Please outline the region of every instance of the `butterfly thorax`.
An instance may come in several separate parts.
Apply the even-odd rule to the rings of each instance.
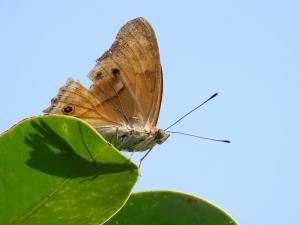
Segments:
[[[122,150],[126,150],[131,152],[136,151],[144,151],[153,147],[157,144],[162,144],[170,135],[162,129],[153,128],[149,131],[143,128],[139,127],[123,127],[102,127],[96,128],[99,133],[108,141],[112,144],[118,149]]]

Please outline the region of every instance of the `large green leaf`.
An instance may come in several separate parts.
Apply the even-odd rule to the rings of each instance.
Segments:
[[[130,162],[106,141],[92,128],[86,123],[72,117],[49,115],[24,120],[0,136],[0,225],[19,224],[33,225],[38,224],[46,225],[51,224],[76,224],[85,225],[102,223],[110,217],[122,206],[129,196],[130,192],[138,177],[138,171],[135,165]]]
[[[237,225],[233,218],[221,209],[209,202],[192,195],[170,191],[151,191],[147,192],[143,192],[132,194],[124,207],[113,217],[104,224],[106,225],[172,225]]]

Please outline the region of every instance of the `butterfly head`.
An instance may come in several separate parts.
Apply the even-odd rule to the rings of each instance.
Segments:
[[[161,144],[167,140],[170,135],[170,134],[166,132],[166,131],[162,129],[158,129],[155,133],[155,140],[157,144]]]

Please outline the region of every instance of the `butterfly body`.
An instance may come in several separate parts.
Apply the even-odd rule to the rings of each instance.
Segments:
[[[160,109],[162,94],[162,72],[157,42],[154,31],[149,23],[143,18],[137,18],[128,22],[122,27],[110,49],[103,54],[96,62],[95,67],[90,71],[89,76],[93,83],[91,87],[87,89],[78,82],[71,79],[60,89],[56,97],[51,100],[51,106],[43,112],[54,114],[61,114],[73,116],[83,119],[89,123],[107,140],[117,148],[121,150],[134,151],[143,151],[152,148],[154,145],[163,143],[170,135],[162,129],[156,127]]]
[[[155,145],[163,142],[167,139],[169,135],[161,129],[154,131],[148,131],[142,128],[136,127],[113,127],[115,128],[109,127],[103,127],[99,129],[96,128],[99,133],[107,140],[117,148],[122,150],[126,150],[130,152],[143,151],[151,148]]]

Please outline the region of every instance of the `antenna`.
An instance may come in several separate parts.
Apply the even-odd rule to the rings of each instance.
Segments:
[[[187,116],[193,112],[206,103],[218,95],[218,93],[216,93],[214,94],[205,101],[199,105],[194,108],[190,111],[185,114],[181,117],[168,127],[164,130],[166,131],[173,126],[179,122]],[[203,138],[206,139],[208,138]]]
[[[168,131],[168,133],[171,133],[184,135],[198,138],[203,139],[215,141],[219,142],[230,143],[230,141],[228,140],[217,139],[205,137],[200,136],[187,133],[174,131]]]

